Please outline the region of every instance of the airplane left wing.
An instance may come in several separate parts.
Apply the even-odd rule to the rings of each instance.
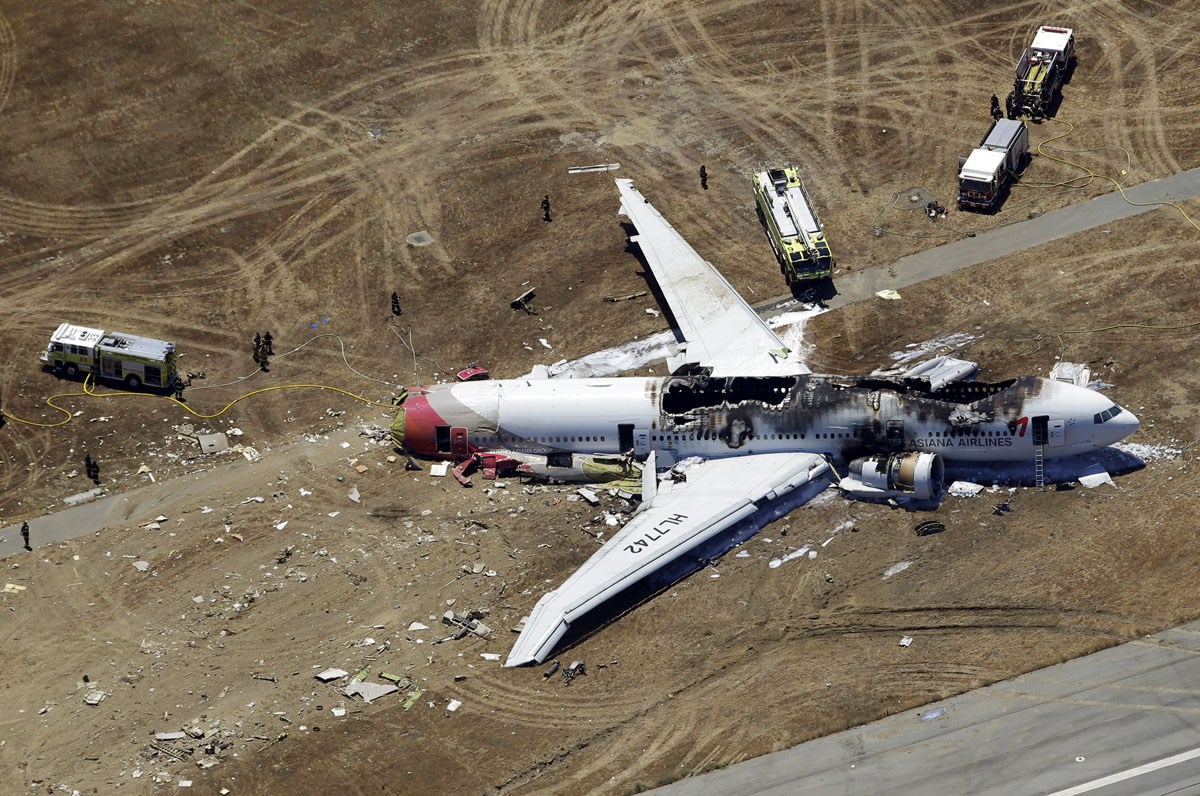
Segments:
[[[638,232],[629,239],[638,244],[664,296],[685,340],[680,356],[669,361],[672,370],[689,363],[711,368],[713,376],[784,376],[810,373],[809,369],[790,352],[729,283],[711,264],[704,260],[634,186],[632,180],[618,178],[616,182],[621,196],[621,214],[626,215]]]
[[[828,485],[834,477],[827,460],[816,454],[795,452],[751,455],[704,461],[685,470],[686,481],[663,482],[633,518],[557,588],[543,596],[532,611],[504,666],[508,667],[544,661],[567,632],[571,624],[627,588],[655,575],[670,576],[669,566],[687,561],[686,555],[706,557],[717,535],[752,517],[773,500],[803,488],[791,496],[805,502]]]

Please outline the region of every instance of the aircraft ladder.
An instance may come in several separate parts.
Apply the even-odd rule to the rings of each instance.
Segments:
[[[1045,491],[1044,444],[1039,444],[1034,445],[1035,459],[1035,480],[1037,491]]]

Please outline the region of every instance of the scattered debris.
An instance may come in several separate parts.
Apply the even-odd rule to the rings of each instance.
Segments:
[[[98,705],[109,695],[108,693],[97,689],[89,692],[84,699],[85,704],[92,706]]]
[[[347,671],[339,668],[330,668],[314,675],[314,677],[322,682],[328,682],[345,677],[349,674]]]
[[[148,571],[151,565],[145,561],[139,560],[132,562],[132,566],[139,571],[144,572]]]
[[[166,732],[156,732],[154,738],[159,741],[167,741],[180,740],[186,738],[187,734],[181,731],[168,731]]]
[[[886,570],[882,576],[882,580],[888,580],[893,576],[902,572],[909,568],[913,562],[909,561],[904,561],[893,565]]]
[[[456,712],[460,708],[463,703],[457,699],[451,699],[447,706],[447,711],[452,712]]]
[[[429,472],[431,477],[443,477],[447,475],[451,463],[447,461],[444,461],[430,465]]]
[[[954,481],[947,490],[947,495],[958,497],[971,497],[979,494],[984,490],[984,486],[976,483],[965,481]]]
[[[917,535],[922,537],[941,533],[945,530],[944,524],[938,521],[932,520],[919,523],[914,530]]]
[[[488,661],[500,661],[501,655],[497,653],[480,653],[481,658]]]
[[[921,714],[921,721],[929,721],[944,717],[947,711],[945,707],[939,707]]]
[[[457,640],[472,632],[481,638],[490,639],[493,630],[471,614],[465,615],[457,614],[452,610],[448,610],[442,615],[442,623],[457,628],[456,632],[450,636],[434,642],[436,644],[448,640]]]
[[[354,682],[342,689],[345,695],[351,697],[356,695],[361,697],[365,703],[370,704],[375,700],[399,691],[397,686],[390,684],[385,684],[365,682]]]
[[[422,689],[417,688],[412,690],[406,700],[402,704],[402,708],[407,711],[420,700],[424,693]]]
[[[419,621],[413,621],[407,628],[408,631],[413,632],[429,630],[428,626]]]
[[[645,290],[635,292],[618,296],[605,296],[604,301],[613,303],[643,297],[649,292]]]
[[[361,495],[356,484],[347,492],[347,496],[352,502],[359,503],[361,500]]]
[[[899,643],[899,646],[904,647],[909,647],[913,641],[913,637],[907,635],[903,635]]]
[[[510,306],[514,309],[520,309],[531,315],[537,315],[536,311],[532,306],[532,302],[536,294],[535,288],[531,287],[519,295],[510,302]]]
[[[10,583],[6,583],[4,587],[3,592],[7,594],[18,594],[26,590],[27,586]]]
[[[207,454],[224,452],[229,449],[229,442],[225,433],[215,433],[213,434],[200,434],[196,438],[202,453]]]
[[[599,172],[615,170],[620,168],[621,163],[603,163],[594,165],[582,166],[574,166],[568,167],[568,174]]]
[[[581,487],[575,491],[578,495],[591,505],[598,505],[600,501],[596,493],[589,489]]]
[[[562,672],[562,678],[564,683],[568,684],[577,677],[586,675],[586,666],[584,661],[580,660],[575,660],[567,667]]]
[[[890,289],[886,289],[875,292],[875,295],[881,299],[890,300],[901,300],[901,296],[897,291]]]
[[[547,670],[543,672],[543,678],[547,678],[552,677],[555,673],[559,671],[560,665],[559,661],[555,658]]]

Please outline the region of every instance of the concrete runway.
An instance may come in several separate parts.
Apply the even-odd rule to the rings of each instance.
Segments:
[[[930,796],[1136,796],[1200,794],[1200,621],[843,732],[654,790],[660,796],[806,795],[847,796],[894,794]]]

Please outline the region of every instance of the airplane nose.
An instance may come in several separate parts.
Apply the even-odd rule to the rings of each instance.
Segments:
[[[1140,427],[1140,421],[1130,410],[1122,408],[1121,412],[1108,422],[1113,426],[1112,430],[1115,436],[1114,442],[1124,439],[1138,431]]]

